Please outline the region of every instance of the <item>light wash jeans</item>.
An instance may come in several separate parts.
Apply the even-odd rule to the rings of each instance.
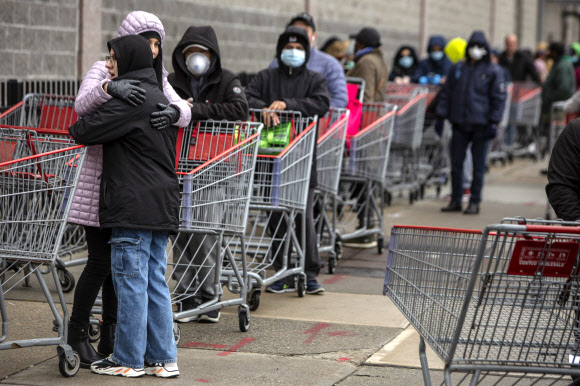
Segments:
[[[167,262],[166,249],[168,242],[169,233],[113,227],[111,241],[111,262],[114,286],[118,301],[118,314],[116,330],[116,337],[112,359],[116,363],[133,368],[144,368],[144,361],[151,363],[163,363],[176,362],[176,347],[173,331],[173,317],[169,289],[164,278]]]

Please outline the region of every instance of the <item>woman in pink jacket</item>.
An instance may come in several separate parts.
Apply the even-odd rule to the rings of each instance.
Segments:
[[[84,225],[88,248],[88,261],[76,287],[68,332],[68,344],[80,355],[82,367],[88,367],[93,362],[111,354],[113,350],[117,311],[117,303],[112,282],[110,259],[111,253],[109,244],[110,230],[99,230],[99,207],[100,179],[102,171],[102,145],[88,146],[85,159],[69,217],[69,223]],[[133,35],[139,34],[146,38],[151,45],[156,73],[163,86],[163,91],[170,103],[170,106],[159,105],[160,111],[153,114],[151,122],[155,128],[164,129],[173,125],[177,127],[188,126],[191,116],[191,111],[186,101],[181,99],[167,81],[167,72],[163,66],[162,57],[162,47],[165,36],[163,25],[155,15],[141,11],[136,11],[129,14],[121,24],[118,30],[118,36]],[[83,80],[75,102],[75,110],[80,117],[86,116],[94,112],[111,98],[117,98],[135,106],[141,104],[147,96],[138,81],[124,80],[110,83],[110,74],[105,61],[97,61],[91,68]],[[97,353],[89,342],[87,333],[91,310],[101,287],[103,305],[101,335]]]

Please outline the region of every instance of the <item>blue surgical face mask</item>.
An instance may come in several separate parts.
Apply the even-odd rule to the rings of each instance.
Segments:
[[[430,56],[433,60],[438,61],[444,58],[444,52],[442,51],[434,51],[430,53]]]
[[[398,62],[400,66],[407,69],[411,67],[413,65],[414,61],[413,57],[411,56],[405,56],[399,58]]]
[[[297,49],[283,49],[281,55],[281,61],[289,67],[294,68],[300,67],[304,64],[306,55],[305,51]]]

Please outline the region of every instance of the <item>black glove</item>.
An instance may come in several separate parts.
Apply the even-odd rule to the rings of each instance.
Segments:
[[[490,124],[485,130],[484,135],[485,139],[494,139],[497,135],[497,124]]]
[[[124,101],[135,107],[143,103],[146,99],[145,95],[147,91],[135,85],[140,84],[140,81],[136,80],[121,79],[123,80],[113,81],[109,82],[107,86],[107,93],[113,97]]]
[[[158,102],[157,107],[162,111],[153,112],[151,115],[151,123],[153,127],[159,130],[167,129],[172,125],[178,121],[180,114],[178,110],[174,107],[170,105],[169,106]]]
[[[443,132],[444,124],[444,119],[440,118],[438,118],[435,123],[435,127],[434,127],[437,134],[441,137],[441,136]]]

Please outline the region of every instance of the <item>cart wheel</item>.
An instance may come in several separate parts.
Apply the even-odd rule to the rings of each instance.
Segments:
[[[411,191],[409,193],[409,203],[411,206],[414,202],[414,193],[415,192]]]
[[[68,293],[72,291],[74,289],[75,285],[75,278],[69,271],[65,270],[61,273],[63,273],[62,277],[60,278],[60,282],[62,289],[63,293]]]
[[[392,197],[391,193],[387,192],[386,191],[385,198],[385,204],[388,206],[390,206],[392,201]]]
[[[95,324],[90,324],[88,330],[88,335],[89,341],[93,343],[99,340],[101,335],[101,331],[100,324],[94,325]]]
[[[439,198],[441,193],[441,185],[437,185],[436,188],[436,197]]]
[[[377,239],[377,246],[378,254],[382,254],[384,246],[384,238],[382,236],[378,236]]]
[[[328,273],[330,274],[334,274],[335,272],[335,268],[336,264],[335,260],[337,259],[333,256],[330,256],[328,260]]]
[[[249,299],[248,303],[250,311],[255,311],[259,308],[260,304],[260,302],[261,290],[257,289],[259,290],[254,290],[250,292]]]
[[[421,201],[422,200],[424,199],[425,189],[425,184],[422,184],[420,187],[420,191],[419,192]]]
[[[181,338],[181,331],[179,326],[177,323],[173,323],[173,329],[175,344],[178,345],[179,345]]]
[[[249,310],[245,307],[240,305],[238,308],[239,327],[241,332],[246,332],[249,330],[250,324],[250,319]]]
[[[73,353],[74,358],[72,363],[67,362],[64,352],[61,354],[59,354],[59,371],[63,377],[72,377],[76,375],[80,368],[81,360],[80,362],[80,357],[77,352]]]
[[[335,246],[334,252],[335,254],[335,258],[337,261],[342,259],[342,242],[340,241],[336,241]]]
[[[300,274],[298,275],[297,292],[299,297],[304,297],[306,292],[306,279],[305,274]]]

